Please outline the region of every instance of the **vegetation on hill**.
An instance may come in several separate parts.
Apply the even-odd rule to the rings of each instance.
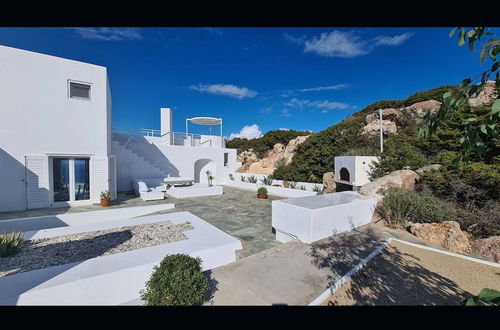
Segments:
[[[265,157],[266,153],[273,148],[276,143],[280,143],[286,145],[291,140],[299,136],[311,135],[311,131],[283,130],[272,130],[263,135],[262,137],[253,139],[241,138],[235,138],[227,142],[227,148],[232,148],[237,149],[238,154],[239,153],[246,150],[252,149],[257,156],[257,157],[261,158]]]

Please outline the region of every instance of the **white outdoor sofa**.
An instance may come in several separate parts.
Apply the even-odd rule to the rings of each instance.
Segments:
[[[194,180],[190,177],[167,177],[163,179],[163,181],[166,185],[167,184],[171,186],[186,185],[190,185],[194,184]]]
[[[134,192],[141,197],[141,199],[145,201],[154,200],[160,200],[164,199],[166,190],[166,185],[163,181],[163,178],[159,177],[160,178],[141,178],[134,180]]]

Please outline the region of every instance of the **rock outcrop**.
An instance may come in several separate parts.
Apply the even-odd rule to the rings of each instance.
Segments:
[[[443,165],[439,164],[432,164],[420,168],[415,171],[421,178],[425,173],[426,172],[433,170],[438,170]]]
[[[380,132],[380,120],[376,119],[364,127],[363,128],[360,134],[362,135],[375,136],[379,136]],[[397,127],[396,123],[393,122],[388,120],[382,120],[382,129],[385,136],[388,136],[397,134]]]
[[[297,138],[290,140],[286,146],[280,143],[275,144],[272,150],[268,150],[266,157],[259,159],[250,149],[239,154],[237,160],[243,163],[241,167],[236,170],[236,172],[245,173],[263,174],[268,175],[273,173],[276,167],[276,162],[281,159],[285,164],[289,164],[292,160],[294,154],[298,146],[306,140],[310,136],[298,136]]]
[[[416,236],[424,240],[438,245],[450,251],[458,253],[470,253],[472,250],[467,236],[460,228],[459,224],[454,221],[445,221],[441,223],[430,223],[426,224],[416,223],[409,226],[409,231]]]
[[[380,201],[383,199],[383,191],[391,187],[396,187],[400,188],[404,190],[413,190],[416,182],[420,179],[418,174],[411,170],[397,170],[385,176],[375,179],[375,180],[364,185],[360,188],[359,193],[363,195],[373,197]]]
[[[496,99],[497,99],[498,95],[497,89],[495,87],[495,82],[493,81],[487,81],[482,91],[477,94],[473,94],[468,100],[469,105],[474,107],[479,106],[490,103]]]
[[[487,257],[495,262],[500,263],[500,236],[493,236],[486,238],[473,240],[471,244],[472,252],[480,254]]]
[[[336,183],[334,179],[334,173],[332,172],[328,172],[323,174],[323,186],[324,188],[323,193],[331,193],[336,192]]]

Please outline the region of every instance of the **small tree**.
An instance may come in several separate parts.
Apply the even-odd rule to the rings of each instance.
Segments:
[[[159,265],[153,268],[153,272],[150,278],[146,283],[145,289],[141,290],[140,295],[147,305],[158,306],[202,305],[207,298],[207,294],[210,288],[209,282],[203,273],[201,265],[202,261],[200,258],[194,258],[184,254],[173,254],[165,257]]]
[[[215,179],[215,177],[211,171],[210,170],[206,170],[208,171],[205,171],[205,173],[207,176],[208,184],[210,188],[213,184],[213,180]]]

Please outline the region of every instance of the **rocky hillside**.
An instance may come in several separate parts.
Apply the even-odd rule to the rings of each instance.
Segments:
[[[235,172],[245,173],[266,174],[272,174],[278,165],[286,165],[291,163],[294,154],[298,146],[304,142],[309,136],[299,136],[289,141],[286,145],[280,143],[276,143],[271,150],[268,150],[264,158],[259,158],[253,151],[253,149],[243,151],[238,154],[237,162],[242,162],[242,166]]]

